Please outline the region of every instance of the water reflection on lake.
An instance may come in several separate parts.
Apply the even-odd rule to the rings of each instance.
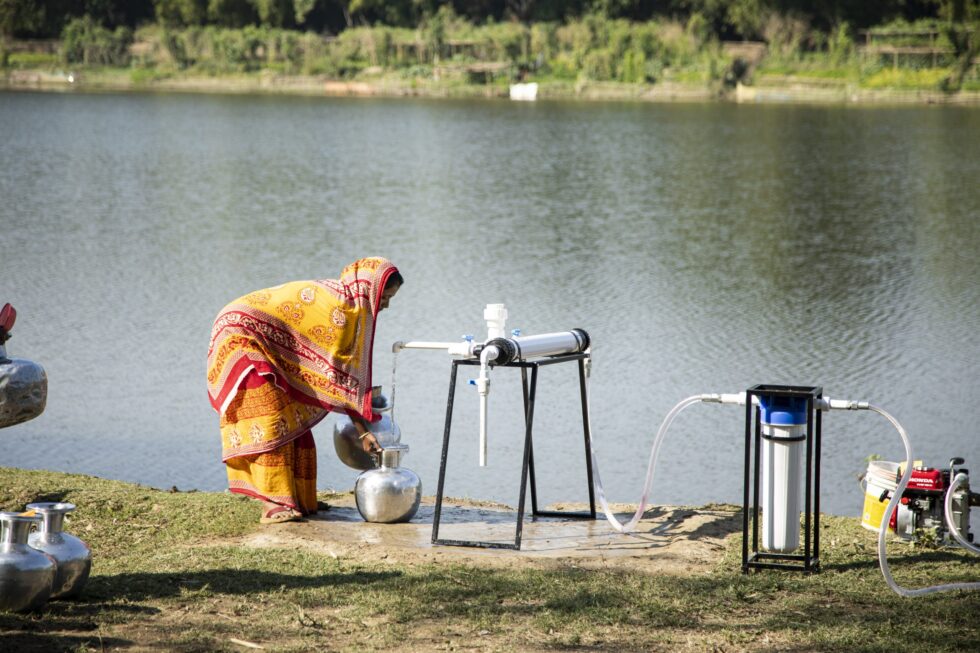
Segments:
[[[607,494],[615,501],[637,501],[652,434],[671,406],[691,393],[739,391],[758,383],[820,385],[833,397],[869,400],[892,412],[910,430],[919,457],[938,466],[955,454],[980,471],[980,183],[980,111],[954,109],[478,102],[151,95],[49,95],[0,93],[0,302],[11,301],[21,314],[8,352],[41,362],[50,374],[49,404],[44,416],[3,432],[1,464],[89,473],[159,486],[216,490],[224,487],[216,417],[205,399],[205,359],[211,321],[221,305],[247,291],[294,279],[335,277],[346,262],[369,253],[389,256],[408,281],[380,322],[376,343],[375,382],[390,383],[391,343],[399,339],[449,340],[482,332],[483,304],[504,301],[524,334],[584,327],[594,341],[593,422]],[[742,412],[731,407],[697,406],[683,413],[668,436],[653,493],[656,503],[741,501]],[[460,383],[446,492],[516,503],[521,441],[519,375],[500,369],[492,378],[489,468],[477,469],[476,391]],[[586,498],[575,366],[542,370],[535,436],[542,502]],[[412,452],[403,463],[420,474],[427,495],[435,491],[450,366],[445,354],[408,351],[400,356],[396,413]],[[903,453],[899,439],[884,420],[869,413],[833,413],[824,425],[823,508],[837,514],[858,514],[863,499],[856,478],[871,453],[896,461]],[[350,488],[355,475],[333,456],[329,417],[318,430],[321,487]]]

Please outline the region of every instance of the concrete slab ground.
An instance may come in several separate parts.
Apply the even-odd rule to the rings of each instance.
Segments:
[[[331,508],[305,521],[262,526],[260,530],[241,539],[242,546],[306,548],[353,561],[368,560],[400,563],[442,562],[511,567],[564,564],[586,567],[621,567],[661,573],[688,573],[709,569],[721,558],[727,538],[741,530],[740,508],[726,505],[697,508],[661,507],[649,509],[632,535],[616,533],[600,512],[597,520],[524,517],[521,551],[437,545],[432,544],[433,499],[427,498],[411,522],[399,524],[376,524],[363,522],[350,495],[331,498]],[[444,502],[439,535],[441,539],[514,542],[517,512],[509,507],[448,499]],[[615,505],[622,522],[629,518],[634,508]],[[547,510],[582,510],[582,505],[557,504]]]

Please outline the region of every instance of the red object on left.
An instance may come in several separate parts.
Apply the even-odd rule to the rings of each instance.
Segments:
[[[10,303],[6,303],[0,311],[0,328],[7,333],[11,331],[16,319],[16,311]]]

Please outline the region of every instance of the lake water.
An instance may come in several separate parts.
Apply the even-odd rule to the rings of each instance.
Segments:
[[[397,263],[408,282],[378,323],[374,382],[390,385],[391,342],[408,339],[449,340],[483,332],[483,305],[502,301],[525,334],[584,327],[593,338],[592,417],[601,472],[611,501],[637,502],[654,431],[673,404],[694,393],[741,391],[756,384],[820,385],[832,397],[871,401],[895,415],[909,429],[918,459],[940,466],[957,454],[980,473],[980,110],[935,107],[887,108],[340,99],[230,96],[0,93],[0,302],[12,302],[20,314],[7,352],[43,363],[49,377],[48,407],[41,417],[0,433],[0,464],[92,474],[156,486],[218,490],[225,487],[216,416],[206,400],[205,362],[212,317],[232,297],[288,280],[337,277],[343,265],[360,256],[382,254]],[[743,412],[730,406],[700,405],[684,411],[667,437],[651,498],[658,503],[741,502]],[[519,373],[499,369],[492,374],[489,467],[477,467],[477,397],[465,369],[457,394],[447,493],[516,503],[522,440]],[[558,365],[541,371],[535,437],[542,502],[586,499],[576,366]],[[411,451],[404,462],[435,492],[450,367],[446,353],[409,351],[399,355],[396,415]],[[823,435],[822,508],[836,514],[858,515],[863,501],[857,478],[871,454],[898,461],[902,442],[884,419],[870,412],[826,414]],[[356,476],[332,452],[332,416],[317,427],[321,488],[350,489]]]

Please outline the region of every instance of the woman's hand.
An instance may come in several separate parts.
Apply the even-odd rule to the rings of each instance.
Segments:
[[[383,449],[374,434],[370,432],[368,422],[358,415],[350,415],[353,422],[358,433],[361,447],[363,451],[369,454],[380,453]]]
[[[365,431],[360,437],[361,446],[364,451],[369,454],[380,453],[382,449],[375,436],[369,431]]]

